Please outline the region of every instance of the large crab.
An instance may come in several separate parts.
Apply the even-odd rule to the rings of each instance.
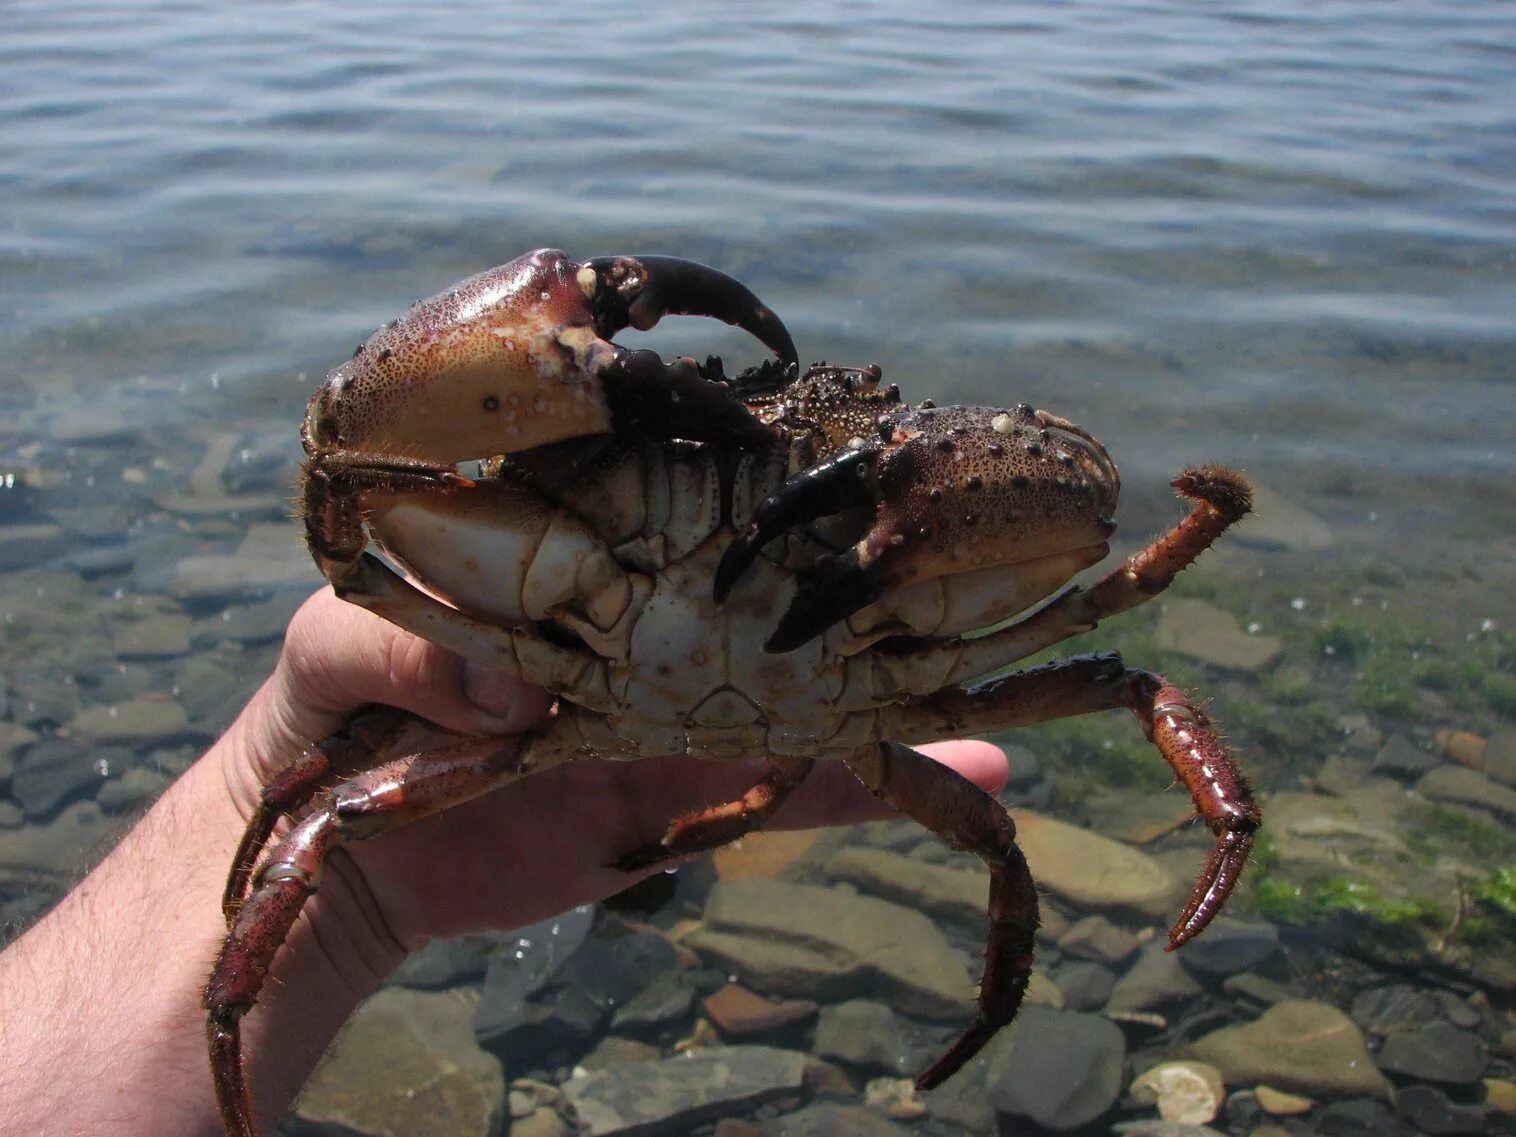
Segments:
[[[789,333],[747,289],[712,269],[668,258],[602,258],[579,264],[546,249],[469,279],[378,332],[316,392],[306,420],[305,519],[312,555],[341,595],[430,640],[533,681],[560,697],[552,723],[529,735],[419,752],[401,743],[414,725],[397,712],[369,711],[300,757],[265,790],[231,873],[224,900],[229,932],[206,991],[211,1066],[227,1132],[254,1135],[237,1027],[331,851],[581,756],[689,755],[721,761],[768,755],[768,773],[740,799],[673,823],[660,843],[625,853],[628,870],[722,845],[760,826],[821,758],[841,759],[874,794],[989,864],[989,934],[975,1021],[917,1081],[922,1089],[943,1082],[1015,1016],[1031,975],[1037,895],[1006,810],[976,786],[903,744],[1121,707],[1131,710],[1217,837],[1213,852],[1168,938],[1177,948],[1202,930],[1223,904],[1247,860],[1260,814],[1205,712],[1172,684],[1109,653],[1064,659],[965,686],[1158,594],[1250,506],[1248,483],[1223,467],[1187,468],[1173,483],[1192,509],[1176,526],[1089,587],[1063,586],[1107,553],[1120,480],[1104,446],[1074,424],[1034,408],[908,406],[873,368],[815,367],[800,375]],[[644,329],[668,311],[716,316],[753,332],[779,358],[726,382],[719,366],[624,349],[609,339],[629,324]],[[367,548],[378,545],[409,579]]]

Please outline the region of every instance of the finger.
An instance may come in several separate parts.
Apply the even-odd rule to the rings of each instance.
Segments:
[[[310,597],[290,623],[276,676],[278,685],[303,737],[319,737],[358,707],[375,703],[406,709],[447,729],[476,734],[515,734],[541,720],[553,700],[546,692],[517,678],[470,663],[455,654],[400,629],[372,613],[342,601],[328,587]]]
[[[825,761],[818,765],[785,805],[775,813],[769,829],[794,829],[892,819],[902,816],[894,808],[874,797],[840,761]],[[954,740],[924,744],[915,749],[948,766],[989,793],[998,795],[1009,778],[1009,761],[1001,748],[983,740]]]

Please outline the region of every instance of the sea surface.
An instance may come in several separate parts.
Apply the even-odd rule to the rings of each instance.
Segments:
[[[1330,701],[1323,736],[1273,751],[1258,731],[1248,760],[1261,789],[1310,787],[1323,742],[1360,726],[1440,755],[1437,730],[1497,733],[1516,711],[1501,675],[1409,683],[1405,703],[1365,693],[1364,674],[1415,670],[1405,628],[1452,666],[1504,667],[1511,654],[1488,646],[1516,625],[1516,6],[1478,2],[958,3],[934,13],[919,3],[457,3],[47,3],[0,7],[0,729],[0,790],[25,766],[65,771],[0,809],[0,836],[15,841],[72,817],[83,835],[10,860],[0,897],[13,924],[34,917],[148,795],[219,732],[273,661],[283,620],[318,583],[287,512],[305,400],[324,373],[413,300],[531,248],[672,254],[708,262],[742,279],[785,319],[806,359],[879,364],[909,399],[1042,406],[1084,425],[1108,446],[1123,470],[1122,554],[1179,516],[1166,481],[1187,462],[1226,462],[1256,478],[1271,509],[1190,574],[1222,581],[1202,598],[1285,645],[1273,672],[1194,664],[1221,694],[1268,704],[1280,666]],[[710,323],[671,319],[643,341],[662,350],[754,362],[751,343]],[[85,769],[110,782],[139,767],[154,773],[97,808]]]

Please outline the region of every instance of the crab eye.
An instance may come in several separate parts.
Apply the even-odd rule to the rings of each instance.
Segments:
[[[492,413],[498,411],[500,404],[498,397],[494,395],[487,395],[483,400],[482,404],[484,411]]]

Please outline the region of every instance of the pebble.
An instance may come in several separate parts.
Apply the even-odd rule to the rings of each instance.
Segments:
[[[915,1061],[900,1022],[892,1010],[884,1004],[866,999],[853,999],[821,1010],[811,1051],[824,1058],[867,1069],[882,1069],[898,1075],[907,1074],[914,1069]]]
[[[828,860],[825,873],[833,879],[850,881],[864,891],[932,915],[974,926],[983,924],[986,918],[988,887],[984,871],[929,864],[908,856],[873,848],[846,846]]]
[[[1516,788],[1498,783],[1481,773],[1458,765],[1444,765],[1431,770],[1416,783],[1417,790],[1428,798],[1492,810],[1507,817],[1516,817]]]
[[[0,572],[10,572],[55,561],[69,549],[70,537],[61,525],[48,521],[5,525],[0,528]]]
[[[671,968],[659,974],[641,991],[616,1009],[612,1022],[613,1029],[630,1034],[655,1033],[687,1018],[693,1009],[696,993],[685,973],[679,969]]]
[[[1188,1047],[1190,1055],[1218,1067],[1228,1084],[1265,1083],[1295,1092],[1326,1098],[1368,1095],[1384,1099],[1389,1093],[1388,1085],[1375,1066],[1358,1026],[1341,1011],[1325,1002],[1292,1000],[1276,1004],[1251,1024],[1223,1028],[1198,1039]]]
[[[1221,978],[1254,968],[1276,954],[1279,949],[1279,932],[1275,925],[1222,916],[1213,920],[1203,933],[1176,953],[1184,966],[1197,975]]]
[[[1354,997],[1349,1012],[1351,1017],[1368,1033],[1383,1036],[1416,1028],[1437,1018],[1440,1007],[1430,991],[1408,984],[1389,984],[1363,990]]]
[[[1077,908],[1117,914],[1130,913],[1147,922],[1163,922],[1172,915],[1172,911],[1187,890],[1186,885],[1153,856],[1077,826],[1025,811],[1012,811],[1020,844],[1040,888]]]
[[[1402,1088],[1396,1096],[1396,1112],[1412,1125],[1418,1133],[1433,1137],[1445,1135],[1476,1135],[1490,1133],[1498,1111],[1484,1103],[1468,1104],[1454,1103],[1442,1090],[1430,1085],[1413,1085]]]
[[[94,801],[80,801],[67,806],[48,823],[0,830],[0,886],[22,888],[76,882],[78,868],[87,864],[116,826]]]
[[[1126,1054],[1125,1038],[1115,1024],[1100,1016],[1025,1005],[1015,1021],[992,1041],[985,1070],[987,1097],[999,1111],[1028,1119],[1045,1128],[1063,1130],[1088,1124],[1108,1111],[1121,1094]]]
[[[127,660],[152,660],[170,658],[189,652],[191,619],[185,614],[167,612],[149,612],[141,616],[116,623],[113,629],[113,649],[118,657]]]
[[[1118,926],[1104,916],[1093,914],[1075,921],[1057,941],[1059,948],[1072,956],[1110,965],[1118,964],[1133,954],[1142,942],[1136,935]]]
[[[1128,1095],[1140,1105],[1156,1105],[1161,1117],[1167,1121],[1189,1124],[1205,1124],[1216,1118],[1226,1097],[1225,1085],[1219,1071],[1206,1063],[1189,1060],[1180,1060],[1163,1063],[1147,1070],[1132,1081]]]
[[[490,955],[498,942],[496,938],[482,935],[433,940],[407,957],[391,978],[395,984],[423,989],[439,990],[480,981],[484,978]]]
[[[1505,725],[1496,729],[1490,736],[1483,750],[1483,770],[1489,777],[1507,785],[1516,786],[1516,726]]]
[[[917,1097],[913,1078],[880,1077],[871,1080],[865,1085],[864,1100],[866,1106],[880,1111],[887,1117],[897,1120],[915,1120],[928,1114],[928,1106]]]
[[[167,695],[153,693],[139,696],[117,704],[84,708],[69,723],[69,731],[83,742],[138,742],[163,739],[184,733],[188,723],[188,715],[179,703]]]
[[[662,1053],[659,1047],[650,1043],[615,1035],[606,1035],[586,1054],[576,1063],[576,1070],[593,1071],[631,1062],[643,1063],[660,1059]]]
[[[1379,1052],[1378,1064],[1385,1072],[1412,1080],[1459,1086],[1479,1082],[1488,1064],[1488,1053],[1476,1034],[1435,1019],[1410,1030],[1402,1030],[1389,1034]]]
[[[1509,1115],[1516,1116],[1516,1081],[1502,1078],[1483,1078],[1484,1100],[1500,1112]]]
[[[1222,984],[1224,992],[1235,999],[1256,1004],[1265,1007],[1296,997],[1289,987],[1255,974],[1244,972],[1228,977]]]
[[[789,1099],[798,1101],[804,1091],[808,1056],[798,1052],[753,1045],[737,1045],[710,1048],[655,1061],[625,1063],[573,1076],[561,1088],[574,1109],[585,1137],[610,1137],[615,1134],[680,1134],[725,1116],[747,1112],[765,1103]]]
[[[1486,739],[1470,731],[1444,729],[1436,731],[1435,740],[1442,753],[1451,760],[1467,767],[1477,770],[1483,770],[1483,756],[1487,743]]]
[[[758,991],[830,1002],[868,993],[889,1000],[904,1013],[956,1022],[968,1014],[974,988],[963,959],[934,924],[920,912],[871,897],[851,895],[837,889],[760,879],[719,881],[709,895],[702,925],[683,940]]]
[[[1353,1100],[1333,1102],[1320,1108],[1312,1118],[1315,1131],[1335,1137],[1384,1137],[1395,1132],[1395,1120],[1392,1111],[1384,1102],[1368,1098],[1358,1098]]]
[[[8,781],[14,773],[17,753],[40,738],[37,732],[19,724],[0,721],[0,783]]]
[[[1228,534],[1240,544],[1270,550],[1311,551],[1329,548],[1334,542],[1333,529],[1327,522],[1283,495],[1254,481],[1254,510]]]
[[[771,1000],[739,984],[730,983],[705,999],[703,1006],[706,1014],[724,1035],[737,1037],[768,1032],[812,1018],[817,1014],[818,1005],[811,1000],[799,999]]]
[[[563,1137],[568,1131],[567,1125],[554,1109],[547,1107],[542,1107],[523,1118],[513,1121],[509,1129],[510,1137]]]
[[[1259,1084],[1254,1091],[1257,1102],[1264,1111],[1272,1116],[1294,1116],[1306,1113],[1316,1105],[1313,1100],[1302,1095],[1290,1093],[1265,1084]]]
[[[92,797],[104,781],[89,749],[68,738],[47,738],[34,743],[20,760],[12,777],[10,795],[32,821],[46,819],[70,802]]]
[[[1085,960],[1069,960],[1060,962],[1050,973],[1050,978],[1062,994],[1064,1008],[1077,1011],[1094,1011],[1104,1006],[1116,983],[1117,977],[1115,972],[1101,964]]]
[[[1403,736],[1398,734],[1392,736],[1373,758],[1372,768],[1375,772],[1407,779],[1419,777],[1441,763],[1439,757],[1419,747]]]
[[[877,1111],[864,1107],[828,1102],[810,1106],[779,1118],[763,1126],[763,1133],[768,1137],[910,1137],[916,1130],[902,1126],[884,1117]]]
[[[95,794],[95,800],[107,813],[120,814],[142,807],[157,797],[167,786],[171,779],[159,771],[147,766],[139,765],[127,769],[121,776],[105,781]]]
[[[1107,1014],[1152,1012],[1171,1005],[1191,1000],[1202,993],[1202,988],[1188,972],[1178,958],[1181,953],[1169,952],[1162,941],[1154,940],[1144,947],[1134,963],[1117,981],[1106,1003]]]
[[[505,1086],[499,1064],[475,1045],[470,1024],[473,1006],[455,992],[427,992],[385,987],[362,1005],[311,1077],[293,1110],[304,1125],[381,1137],[492,1137],[499,1132],[505,1111]]]
[[[1158,646],[1222,669],[1249,672],[1260,672],[1280,654],[1284,644],[1278,637],[1266,634],[1248,634],[1232,614],[1204,600],[1172,597],[1163,602],[1155,633]]]

